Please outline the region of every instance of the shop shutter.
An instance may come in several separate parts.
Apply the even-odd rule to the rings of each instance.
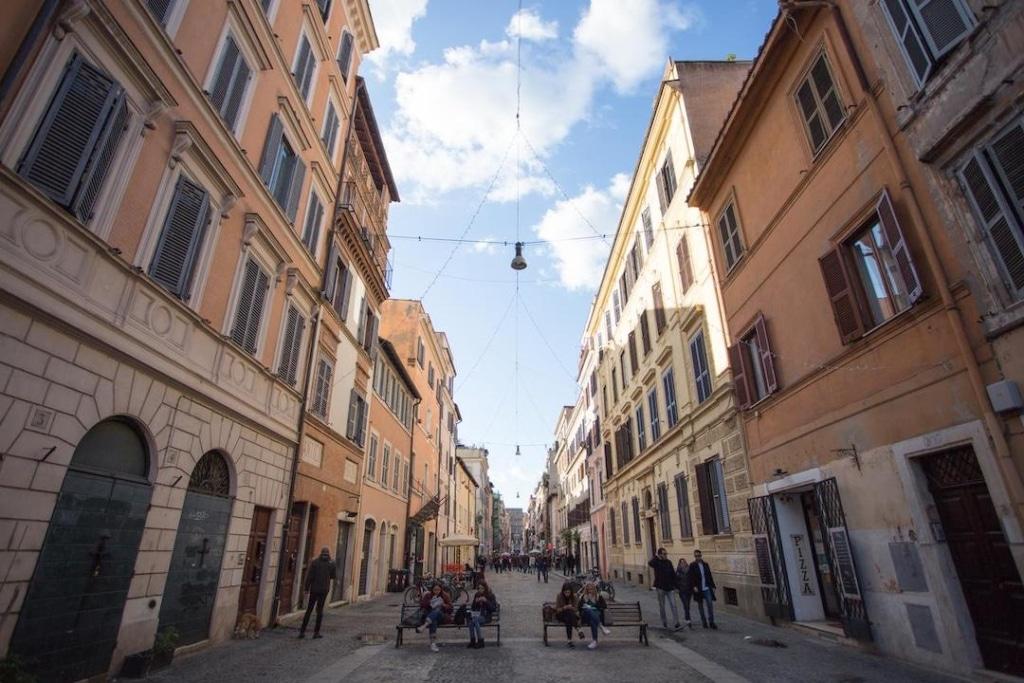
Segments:
[[[178,179],[149,272],[150,276],[176,296],[186,301],[192,273],[209,219],[209,196],[205,189],[182,175]]]
[[[916,16],[934,57],[938,59],[953,49],[970,31],[974,23],[972,16],[961,0],[911,0],[908,7]]]
[[[683,294],[687,291],[693,283],[693,279],[692,266],[688,246],[688,242],[684,231],[677,246],[677,259],[680,272]]]
[[[298,207],[305,173],[305,166],[300,159],[296,156],[293,161],[293,171],[287,197],[286,203],[283,208],[290,221],[294,222],[296,217]]]
[[[710,463],[700,463],[695,466],[695,477],[697,485],[701,516],[702,530],[705,535],[713,535],[717,533],[710,467]]]
[[[269,188],[271,182],[278,151],[282,142],[283,136],[283,125],[279,116],[275,113],[271,118],[261,157],[260,166],[260,175],[265,185]]]
[[[980,155],[976,154],[960,172],[962,184],[983,227],[986,239],[995,255],[1011,289],[1019,299],[1024,293],[1024,236],[1009,207],[1005,203]]]
[[[933,68],[934,63],[916,26],[907,12],[902,0],[884,0],[880,3],[884,9],[891,28],[919,85],[923,85],[927,80]]]
[[[833,309],[835,321],[843,344],[847,344],[863,335],[865,330],[860,312],[842,254],[837,247],[821,258],[819,262],[828,296]]]
[[[732,345],[728,348],[728,353],[732,374],[732,379],[737,405],[741,410],[747,408],[751,403],[751,393],[747,381],[748,377],[745,371],[743,342],[739,340],[736,344]]]
[[[767,332],[765,319],[763,315],[759,315],[755,322],[754,326],[766,388],[768,394],[774,393],[778,389],[778,385],[776,373],[774,366],[774,355],[772,351],[769,337]]]
[[[888,192],[884,190],[876,206],[876,210],[904,282],[907,289],[911,305],[921,298],[923,290],[903,233],[895,214]]]

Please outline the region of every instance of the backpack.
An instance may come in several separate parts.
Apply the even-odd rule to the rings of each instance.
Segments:
[[[461,626],[465,624],[467,616],[467,608],[465,605],[461,605],[456,611],[454,615],[453,622],[456,625]]]

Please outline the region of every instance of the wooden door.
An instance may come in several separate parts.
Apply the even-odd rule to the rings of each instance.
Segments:
[[[282,579],[280,595],[280,606],[279,610],[281,614],[286,614],[294,610],[294,590],[295,576],[298,563],[299,542],[303,524],[303,503],[295,502],[292,506],[288,521],[288,526],[285,538],[285,545],[284,566],[282,570]]]
[[[1019,676],[1024,675],[1024,646],[1021,639],[1024,626],[1024,589],[975,454],[969,446],[927,457],[923,463],[929,486],[937,507],[943,530],[974,625],[977,641],[986,667],[999,672]]]
[[[268,536],[272,509],[256,506],[254,510],[249,540],[245,559],[243,575],[239,593],[239,615],[250,613],[256,613],[262,580],[262,573],[268,546]]]
[[[336,555],[337,579],[334,584],[332,600],[336,601],[344,599],[344,589],[346,584],[347,574],[349,541],[352,527],[351,523],[338,521],[338,536],[336,550]]]

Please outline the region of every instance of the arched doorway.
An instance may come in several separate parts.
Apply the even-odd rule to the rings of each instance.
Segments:
[[[184,502],[160,610],[158,632],[172,626],[179,634],[178,645],[194,643],[207,638],[218,587],[227,531],[230,521],[232,500],[230,496],[230,470],[226,460],[219,452],[211,451],[202,456],[192,472]]]
[[[371,568],[370,559],[376,525],[373,519],[367,519],[365,522],[362,545],[358,591],[358,595],[365,595],[367,594]]]
[[[41,681],[79,680],[107,672],[115,646],[152,492],[149,480],[149,448],[134,424],[123,418],[103,420],[84,435],[72,456],[10,644],[10,650],[24,659],[30,671]]]

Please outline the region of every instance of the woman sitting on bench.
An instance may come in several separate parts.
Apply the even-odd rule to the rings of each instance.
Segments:
[[[573,628],[579,626],[579,615],[577,607],[577,600],[571,584],[567,582],[563,584],[560,592],[557,597],[555,607],[555,619],[565,624],[567,636],[567,647],[574,647],[572,636]],[[583,633],[579,630],[579,637],[583,639]]]
[[[591,582],[584,585],[583,592],[578,604],[579,613],[584,624],[589,625],[592,635],[592,641],[588,644],[588,649],[596,649],[598,640],[598,627],[607,635],[611,632],[603,624],[604,613],[607,606],[605,599],[599,593],[595,583]]]
[[[428,625],[430,648],[434,653],[439,651],[436,641],[436,633],[439,623],[450,623],[452,616],[452,604],[449,595],[444,592],[440,584],[434,583],[430,593],[425,593],[421,600],[420,606],[426,615],[425,621]],[[418,626],[415,632],[419,632]]]
[[[477,649],[485,647],[481,626],[491,621],[492,616],[497,609],[497,602],[496,597],[489,587],[486,581],[481,580],[472,600],[469,625],[470,642],[467,647]]]

